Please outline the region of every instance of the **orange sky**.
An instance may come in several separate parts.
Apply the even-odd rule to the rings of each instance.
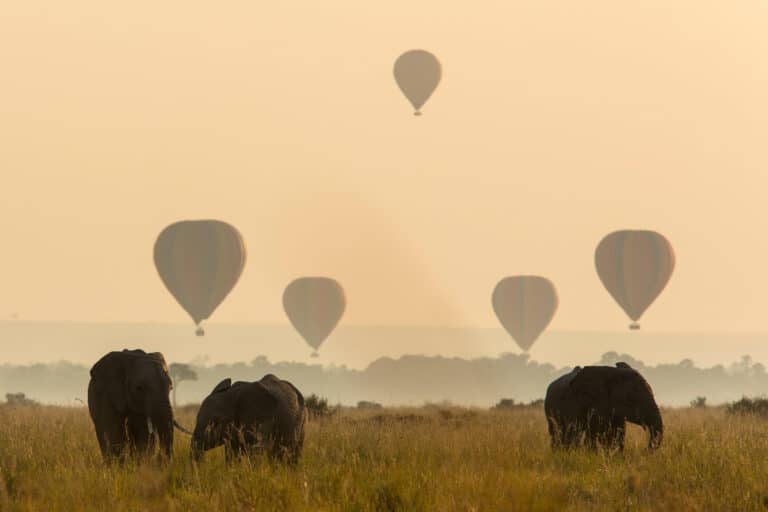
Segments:
[[[642,318],[646,329],[692,331],[765,331],[768,246],[764,196],[768,187],[768,151],[765,141],[768,116],[768,5],[763,1],[719,2],[650,0],[633,6],[613,1],[444,2],[392,0],[379,6],[352,0],[256,3],[237,0],[215,8],[208,2],[131,2],[116,8],[98,0],[27,1],[4,4],[0,18],[0,225],[0,317],[105,321],[186,321],[183,313],[163,287],[152,265],[152,244],[163,226],[183,218],[217,218],[237,225],[247,242],[248,262],[240,283],[214,316],[214,321],[285,322],[280,299],[283,287],[297,275],[331,275],[344,284],[349,302],[343,323],[497,326],[489,300],[494,284],[505,275],[531,273],[550,277],[560,292],[560,306],[553,329],[623,329],[627,322],[600,284],[593,267],[593,249],[605,233],[622,228],[655,229],[675,246],[678,265],[666,291]],[[409,48],[427,48],[443,61],[443,82],[417,119],[390,76],[395,57]]]

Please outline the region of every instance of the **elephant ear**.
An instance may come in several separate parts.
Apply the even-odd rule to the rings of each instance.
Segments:
[[[159,352],[154,352],[146,355],[158,364],[164,373],[170,386],[169,389],[173,388],[173,382],[170,375],[169,369],[164,358],[163,354]]]
[[[111,352],[104,356],[92,367],[90,372],[91,378],[96,384],[101,394],[106,394],[110,402],[117,411],[121,413],[125,413],[127,409],[126,378],[127,373],[126,366],[131,358],[120,352]]]
[[[305,405],[303,394],[290,382],[288,381],[282,381],[286,384],[292,388],[296,395],[300,408],[300,409],[304,409]]]
[[[231,388],[231,380],[230,378],[226,378],[216,385],[211,394],[213,394],[226,391]]]

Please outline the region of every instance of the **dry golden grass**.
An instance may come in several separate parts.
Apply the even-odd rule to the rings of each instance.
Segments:
[[[665,411],[666,435],[662,448],[653,455],[646,452],[643,431],[632,428],[624,455],[599,452],[553,453],[550,449],[542,409],[495,412],[430,407],[366,412],[348,411],[309,425],[304,458],[295,470],[262,459],[226,465],[221,450],[210,452],[199,466],[189,460],[188,436],[177,435],[173,462],[164,467],[149,463],[106,466],[102,463],[87,410],[49,407],[3,408],[0,413],[0,506],[4,510],[74,511],[201,510],[242,511],[260,510],[405,510],[467,511],[478,510],[703,510],[763,510],[768,491],[768,442],[765,423],[757,419],[727,417],[720,409],[686,409]],[[181,424],[193,425],[193,410],[185,409],[178,414]]]

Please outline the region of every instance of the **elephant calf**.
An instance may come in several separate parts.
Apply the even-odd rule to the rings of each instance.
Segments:
[[[649,448],[654,449],[661,445],[663,434],[663,425],[661,415],[650,386],[638,372],[625,363],[619,362],[616,367],[598,366],[577,367],[570,373],[562,376],[551,383],[546,392],[545,411],[553,448],[576,446],[584,438],[588,447],[595,448],[598,443],[609,448],[623,450],[626,422],[638,424],[649,432]]]
[[[192,455],[197,460],[201,460],[204,451],[224,445],[227,459],[261,450],[273,457],[294,464],[298,462],[302,452],[307,412],[305,408],[303,395],[289,382],[269,374],[256,382],[239,382],[231,383],[231,379],[226,379],[219,383],[202,403],[197,416],[196,426],[192,438]]]

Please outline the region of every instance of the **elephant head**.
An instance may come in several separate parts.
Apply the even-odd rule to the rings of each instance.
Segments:
[[[121,352],[111,352],[98,361],[91,370],[92,381],[98,382],[100,391],[105,394],[109,404],[116,413],[115,418],[142,418],[147,424],[147,428],[151,437],[156,431],[162,450],[170,457],[173,440],[174,419],[169,397],[169,392],[172,386],[167,366],[161,353],[146,353],[141,350],[125,350]]]
[[[581,396],[580,403],[585,404],[595,413],[603,417],[616,417],[641,426],[649,433],[649,448],[654,449],[660,446],[663,435],[663,425],[660,412],[649,384],[638,372],[625,363],[619,362],[616,367],[600,366],[592,366],[583,368],[574,376],[569,385],[572,393]]]
[[[227,378],[217,384],[211,393],[202,403],[198,412],[195,428],[192,437],[191,446],[193,458],[199,460],[204,452],[227,443],[264,447],[271,442],[272,434],[275,427],[275,413],[278,403],[277,399],[263,386],[258,382],[237,382],[232,384],[231,379]]]

